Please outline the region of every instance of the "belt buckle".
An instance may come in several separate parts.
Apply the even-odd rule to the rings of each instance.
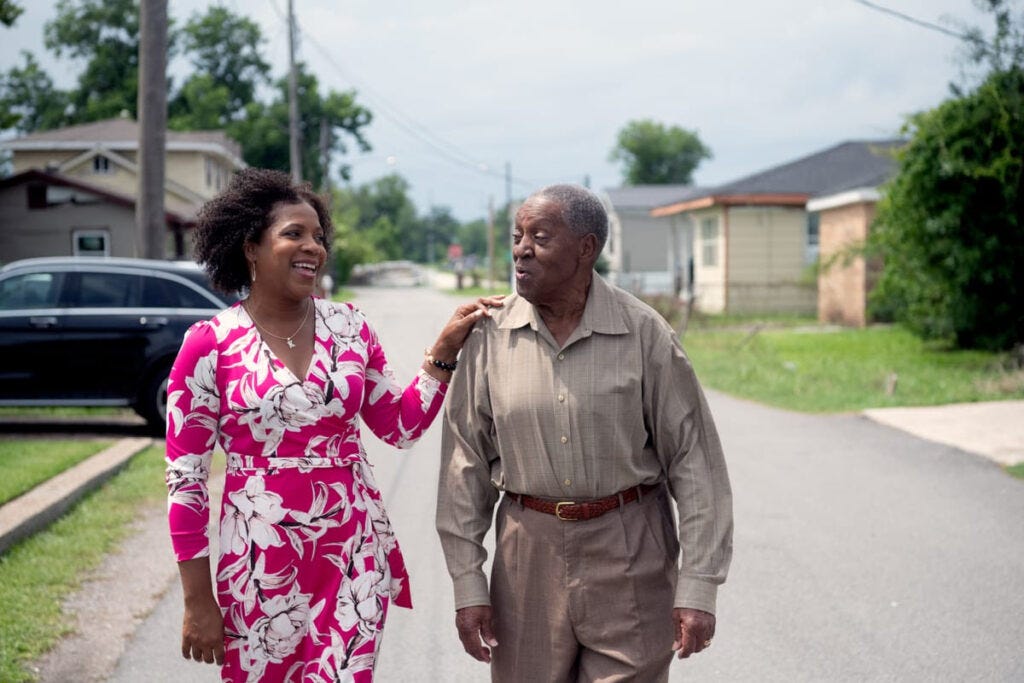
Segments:
[[[562,501],[555,504],[555,516],[559,519],[563,521],[578,521],[578,519],[571,517],[566,517],[562,515],[562,508],[568,506],[577,504],[573,501]]]

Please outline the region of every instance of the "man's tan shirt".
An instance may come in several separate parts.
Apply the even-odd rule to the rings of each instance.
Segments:
[[[725,581],[732,550],[732,515],[731,492],[721,445],[704,395],[674,331],[655,311],[625,292],[611,286],[595,273],[581,323],[560,349],[532,304],[513,294],[503,307],[476,325],[466,343],[449,390],[442,440],[442,460],[436,521],[448,567],[454,581],[456,608],[490,604],[487,580],[481,568],[487,556],[482,544],[501,490],[572,502],[603,497],[636,485],[667,481],[678,509],[681,564],[674,606],[714,612],[718,585]]]

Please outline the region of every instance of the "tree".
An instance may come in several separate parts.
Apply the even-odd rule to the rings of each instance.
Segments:
[[[173,127],[180,129],[207,129],[224,127],[228,122],[244,117],[246,105],[254,100],[257,87],[268,81],[270,68],[261,55],[264,40],[258,24],[244,17],[239,16],[220,6],[213,6],[203,15],[195,13],[182,29],[180,36],[184,53],[188,55],[195,72],[186,80],[178,94],[171,100],[169,117]]]
[[[870,250],[882,257],[885,268],[871,296],[872,313],[901,321],[924,338],[946,340],[962,348],[1004,349],[1024,341],[1024,34],[1013,24],[1002,0],[988,0],[988,8],[996,15],[996,40],[986,42],[981,55],[989,62],[990,72],[979,86],[909,119],[905,130],[913,136],[907,146],[898,153],[899,171],[886,189],[870,239]]]
[[[24,8],[19,5],[13,0],[0,0],[0,23],[8,27],[12,26],[20,15],[24,12]]]
[[[635,120],[630,122],[619,132],[616,145],[610,152],[609,161],[622,162],[625,185],[691,183],[693,172],[702,160],[712,158],[712,151],[699,140],[698,133],[675,126],[667,127],[660,123],[650,120]]]
[[[85,68],[79,77],[77,87],[70,94],[72,122],[92,121],[117,116],[126,111],[134,118],[137,114],[138,58],[139,50],[139,5],[137,0],[59,0],[57,7],[57,17],[45,25],[45,45],[57,56],[85,60]]]
[[[0,77],[0,129],[14,128],[23,133],[63,126],[69,101],[67,93],[54,87],[53,81],[41,67],[32,53],[23,50],[22,55],[23,65],[13,67]]]
[[[347,151],[347,146],[338,131],[345,133],[362,151],[368,151],[371,147],[362,134],[362,129],[373,119],[370,111],[356,103],[354,90],[341,93],[331,91],[325,96],[320,95],[318,80],[313,74],[307,72],[304,64],[299,64],[298,84],[303,168],[303,177],[317,187],[325,187],[325,164],[321,154],[322,147],[330,153]],[[244,117],[228,125],[228,133],[242,145],[244,159],[250,165],[287,171],[289,167],[288,106],[288,91],[287,78],[277,81],[277,98],[269,104],[253,102],[248,105]],[[325,145],[321,144],[322,121],[328,136]],[[342,166],[339,171],[343,179],[348,177],[348,166]]]
[[[431,206],[426,215],[418,218],[412,236],[411,251],[406,253],[406,257],[421,263],[433,263],[445,257],[448,245],[456,240],[461,227],[457,219],[453,216],[449,207],[443,206]]]

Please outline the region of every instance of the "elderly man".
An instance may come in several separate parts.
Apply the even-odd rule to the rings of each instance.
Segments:
[[[710,647],[714,631],[717,588],[725,579],[731,555],[731,492],[721,445],[701,388],[673,330],[648,306],[604,281],[593,269],[607,236],[608,218],[600,201],[583,187],[555,184],[532,195],[517,212],[513,248],[517,294],[471,332],[451,385],[443,434],[437,527],[455,589],[456,625],[466,652],[491,666],[492,681],[665,681],[673,650],[682,658]],[[487,554],[482,544],[497,500],[496,545],[490,588],[482,569]],[[680,522],[677,536],[669,496],[674,498]]]

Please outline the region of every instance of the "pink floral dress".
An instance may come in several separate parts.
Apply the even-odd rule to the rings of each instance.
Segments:
[[[389,604],[412,607],[404,562],[360,440],[360,417],[378,438],[399,447],[410,446],[431,423],[440,408],[447,386],[421,371],[406,389],[395,382],[377,337],[361,313],[349,305],[315,299],[315,348],[306,376],[300,380],[274,356],[240,303],[189,329],[171,373],[168,390],[167,475],[170,532],[178,561],[209,555],[207,482],[213,450],[218,446],[227,454],[227,472],[220,519],[220,554],[216,577],[218,599],[224,616],[226,660],[221,672],[224,681],[371,681],[380,637]]]

